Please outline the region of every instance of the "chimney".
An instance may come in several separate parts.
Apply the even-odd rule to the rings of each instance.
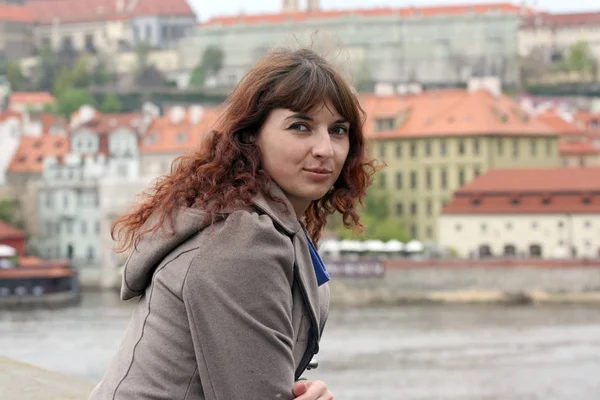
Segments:
[[[310,12],[315,12],[319,11],[320,7],[320,1],[318,0],[308,0],[307,11]]]
[[[283,0],[282,4],[283,12],[286,13],[290,13],[297,12],[298,10],[298,0]]]

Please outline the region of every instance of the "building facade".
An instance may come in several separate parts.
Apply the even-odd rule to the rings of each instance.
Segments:
[[[472,88],[467,90],[444,90],[400,95],[395,93],[387,96],[370,95],[360,97],[367,116],[364,129],[371,145],[372,156],[384,162],[386,166],[378,175],[373,187],[388,196],[391,214],[398,218],[412,238],[431,243],[438,239],[438,218],[442,210],[450,201],[455,190],[491,169],[529,167],[547,168],[560,166],[560,157],[558,149],[558,136],[552,129],[524,111],[510,99],[494,90],[477,90]]]
[[[11,62],[32,55],[34,47],[34,43],[32,39],[32,32],[34,17],[32,13],[24,6],[13,4],[0,4],[0,59]]]
[[[241,15],[230,17],[215,18],[201,25],[193,38],[183,41],[180,46],[183,67],[189,71],[198,65],[205,49],[211,46],[220,47],[224,53],[224,66],[212,84],[219,86],[233,86],[257,60],[270,48],[277,46],[311,45],[334,62],[345,72],[352,73],[356,81],[375,82],[386,81],[399,82],[416,81],[430,85],[446,85],[450,83],[465,82],[472,75],[497,75],[507,84],[516,83],[517,73],[514,60],[517,55],[517,37],[522,9],[509,3],[465,6],[392,8],[334,11],[311,10],[307,11],[295,11],[293,2],[284,13],[265,15]]]
[[[21,115],[18,113],[8,111],[4,112],[0,112],[0,185],[6,185],[6,173],[13,157],[18,148],[22,134],[22,124]]]
[[[452,201],[444,210],[440,219],[440,244],[455,251],[460,257],[527,257],[560,258],[577,257],[600,258],[600,244],[597,239],[600,234],[600,168],[582,168],[493,170],[458,190]]]

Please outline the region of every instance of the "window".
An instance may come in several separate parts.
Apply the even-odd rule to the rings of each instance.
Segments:
[[[418,157],[417,156],[417,151],[418,149],[417,144],[416,142],[412,142],[410,146],[410,153],[412,158]]]
[[[512,224],[513,223],[507,222],[505,226],[506,226],[506,230],[512,230]]]
[[[386,154],[386,150],[385,143],[380,143],[379,148],[379,153],[381,158],[384,158]]]
[[[497,141],[497,151],[498,155],[502,155],[503,153],[503,140],[502,138],[498,138]]]
[[[431,216],[433,213],[433,205],[431,200],[428,200],[426,204],[426,208],[427,216]]]
[[[465,143],[463,139],[460,139],[458,142],[458,152],[460,155],[464,155],[465,153]]]
[[[425,143],[425,154],[426,156],[430,156],[431,154],[431,143],[428,139]]]
[[[563,228],[564,227],[564,223],[563,221],[559,221],[557,225],[558,225],[559,228]]]
[[[150,25],[146,25],[145,28],[145,38],[147,42],[151,42],[152,31],[152,27]]]
[[[426,187],[427,189],[431,189],[432,185],[432,174],[430,169],[427,169],[425,173],[426,175]]]
[[[402,156],[402,145],[401,143],[397,143],[396,146],[396,158],[401,158]]]
[[[545,205],[549,205],[551,203],[551,199],[548,197],[544,197],[542,200],[542,204]]]
[[[412,224],[410,228],[410,234],[412,238],[416,238],[417,236],[417,229],[416,225]]]
[[[410,206],[410,210],[412,216],[417,215],[417,206],[416,202],[411,202]]]
[[[431,227],[432,226],[428,226],[426,230],[426,235],[428,239],[432,239],[433,237],[433,231]]]
[[[591,228],[591,222],[589,221],[585,221],[584,226],[587,229]]]
[[[386,187],[386,179],[385,172],[381,172],[380,175],[379,182],[379,186],[382,190],[383,189]]]
[[[66,222],[66,233],[69,235],[71,235],[73,231],[73,221],[70,220]]]
[[[473,141],[473,151],[476,155],[480,154],[480,142],[479,138],[475,138]]]
[[[513,158],[517,158],[519,153],[519,140],[518,138],[514,138],[512,142],[512,154]]]
[[[475,167],[474,170],[474,176],[477,177],[481,174],[481,172],[480,167]]]
[[[487,224],[483,223],[481,225],[481,232],[483,233],[487,232]]]
[[[511,201],[511,205],[514,206],[518,206],[520,203],[520,199],[518,198],[512,198]]]
[[[67,193],[64,193],[63,196],[63,206],[65,209],[68,208],[69,204],[69,198]]]
[[[396,175],[396,188],[398,189],[402,189],[403,187],[403,177],[402,172],[397,172]]]
[[[532,156],[535,156],[537,153],[537,142],[535,138],[532,138],[530,142],[530,151]]]
[[[553,153],[553,143],[552,139],[548,139],[546,143],[546,154],[547,156],[551,156]]]
[[[410,174],[410,184],[412,189],[418,188],[417,187],[417,173],[416,171],[412,171]]]
[[[100,222],[98,219],[95,223],[95,232],[96,234],[100,234],[101,227]]]
[[[179,132],[177,135],[176,140],[178,144],[181,144],[185,142],[187,138],[187,133],[185,132]]]
[[[395,125],[394,120],[393,118],[382,118],[376,120],[376,130],[378,131],[382,131],[393,130]]]
[[[447,143],[445,139],[442,139],[440,142],[440,154],[443,156],[447,155]]]
[[[117,167],[117,175],[120,177],[127,177],[128,175],[128,166],[125,164],[118,164]]]
[[[396,215],[398,216],[402,216],[404,213],[404,208],[402,203],[397,203],[396,206]]]
[[[48,209],[51,209],[53,206],[53,194],[51,191],[47,191],[45,195],[45,204]]]
[[[86,221],[82,221],[81,224],[81,233],[82,235],[86,235],[87,233],[87,225]]]
[[[88,249],[87,256],[88,260],[94,260],[95,255],[94,248],[93,246],[89,246]]]
[[[464,168],[460,168],[459,171],[459,178],[458,176],[459,185],[461,186],[465,184],[465,172]]]
[[[459,223],[455,225],[455,230],[458,232],[462,231],[462,225]]]
[[[535,221],[534,220],[531,224],[532,231],[533,230],[537,230],[538,226],[538,223]]]
[[[447,187],[447,171],[444,169],[442,169],[441,172],[441,180],[440,178],[441,183],[441,187],[442,189],[446,189]]]

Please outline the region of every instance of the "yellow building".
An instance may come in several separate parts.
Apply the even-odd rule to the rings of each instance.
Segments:
[[[491,168],[558,167],[561,163],[558,147],[558,136],[552,128],[527,113],[508,97],[491,87],[487,90],[484,85],[473,86],[467,90],[416,91],[412,94],[380,96],[376,95],[361,95],[361,102],[367,114],[365,129],[370,142],[373,156],[386,163],[387,167],[381,171],[375,185],[389,195],[391,212],[400,218],[411,237],[425,241],[437,241],[438,217],[457,189]]]

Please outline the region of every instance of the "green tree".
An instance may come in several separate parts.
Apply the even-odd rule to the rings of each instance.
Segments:
[[[17,202],[13,200],[4,199],[0,199],[0,221],[4,222],[17,228],[22,230],[23,226],[22,221],[18,219],[17,214]]]
[[[40,51],[39,62],[37,68],[37,83],[36,81],[37,90],[49,92],[53,90],[55,81],[59,73],[61,68],[59,60],[56,54],[52,52],[49,46],[45,45]]]
[[[149,56],[152,49],[151,45],[146,42],[140,42],[136,44],[135,49],[137,61],[137,73],[140,74],[149,66]]]
[[[205,82],[205,78],[206,78],[204,71],[201,65],[197,65],[192,71],[189,82],[189,86],[194,87],[203,87]]]
[[[207,74],[211,75],[215,75],[222,69],[224,61],[224,52],[220,47],[216,46],[208,46],[204,52],[202,58],[200,65],[203,71]]]
[[[69,118],[71,114],[83,105],[87,105],[96,106],[96,102],[91,94],[87,89],[79,88],[71,88],[64,89],[58,96],[57,101],[57,112],[67,118]]]
[[[585,79],[589,75],[593,75],[594,63],[594,58],[587,42],[583,41],[580,41],[570,47],[568,56],[566,60],[568,70],[575,72],[579,75],[580,79]]]
[[[89,60],[88,56],[84,55],[78,58],[73,67],[71,73],[71,81],[73,86],[80,88],[87,87],[90,82],[90,71]]]
[[[100,110],[105,113],[118,113],[122,111],[122,104],[119,98],[113,93],[110,93],[105,96],[101,105]]]
[[[22,72],[20,65],[17,63],[9,63],[6,67],[6,77],[10,83],[13,91],[20,91],[25,89],[26,79]]]
[[[73,83],[71,73],[67,67],[63,67],[57,77],[54,83],[53,89],[52,93],[56,96],[60,96],[65,90],[73,88]]]
[[[106,61],[103,57],[98,57],[94,66],[91,73],[90,80],[93,83],[102,86],[114,82],[115,78],[114,74],[109,70],[108,65]]]

